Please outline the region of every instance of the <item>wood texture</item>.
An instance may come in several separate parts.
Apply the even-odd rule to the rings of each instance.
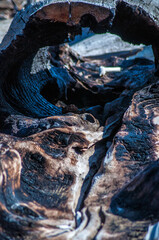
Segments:
[[[6,36],[0,46],[0,193],[0,239],[25,240],[30,239],[99,239],[144,239],[149,226],[157,222],[159,217],[158,198],[158,95],[159,84],[158,78],[155,74],[155,65],[157,70],[158,64],[158,3],[154,1],[109,1],[77,1],[47,0],[29,6],[18,13],[15,17]],[[83,58],[71,50],[66,43],[81,33],[83,27],[88,27],[95,33],[102,33],[108,31],[118,34],[124,39],[133,43],[153,44],[156,59],[155,64],[147,59],[139,59],[125,60],[131,53],[125,52],[93,58]],[[123,70],[119,73],[109,73],[102,77],[98,76],[100,65],[111,66],[120,66]],[[63,111],[59,113],[55,109]]]

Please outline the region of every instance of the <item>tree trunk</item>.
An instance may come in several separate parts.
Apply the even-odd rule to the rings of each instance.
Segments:
[[[159,85],[158,78],[155,74],[155,67],[152,61],[144,59],[125,60],[132,52],[120,53],[93,58],[83,58],[72,50],[66,42],[73,40],[75,36],[81,34],[83,28],[88,27],[95,33],[102,33],[109,32],[117,34],[127,41],[136,44],[154,45],[156,71],[158,69],[159,5],[157,1],[117,1],[83,1],[47,0],[30,6],[17,13],[9,29],[0,46],[0,153],[1,157],[0,166],[0,239],[116,239],[143,239],[146,234],[149,225],[157,222],[159,217],[158,195],[158,137],[158,91]],[[123,71],[108,73],[101,77],[98,72],[101,66],[120,66]]]

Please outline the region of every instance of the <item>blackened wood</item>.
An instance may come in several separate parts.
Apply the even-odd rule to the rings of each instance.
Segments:
[[[40,81],[44,81],[38,85],[38,90],[42,87],[45,80],[38,77],[36,84],[30,76],[31,69],[36,66],[44,73],[49,69],[43,68],[47,62],[44,52],[44,64],[33,64],[40,48],[50,45],[57,45],[68,40],[81,31],[81,27],[88,26],[95,32],[113,31],[130,41],[156,44],[158,36],[158,26],[157,3],[148,5],[146,0],[139,3],[137,8],[132,1],[121,2],[109,1],[72,1],[70,5],[69,1],[53,1],[49,0],[38,3],[18,13],[1,45],[0,60],[0,91],[1,96],[0,135],[0,210],[1,238],[22,239],[132,239],[143,239],[149,225],[154,219],[145,222],[145,212],[138,210],[133,219],[128,215],[118,216],[111,213],[109,208],[112,197],[121,196],[118,192],[133,179],[134,188],[140,186],[140,182],[134,181],[134,177],[149,164],[157,160],[158,150],[158,83],[142,88],[156,80],[154,76],[154,66],[152,62],[143,60],[123,61],[123,73],[106,75],[101,79],[97,70],[102,61],[95,62],[94,69],[91,59],[82,59],[64,48],[54,47],[51,53],[52,64],[56,67],[64,67],[76,82],[74,89],[69,88],[68,99],[57,103],[58,107],[67,107],[71,102],[88,113],[80,114],[70,114],[59,116],[54,116],[49,112],[49,117],[40,119],[41,109],[34,116],[31,108],[34,103],[28,101],[33,98],[31,91]],[[50,100],[49,91],[45,88],[43,94],[51,105],[54,100]],[[149,186],[157,180],[158,174],[156,178],[144,179]],[[127,35],[123,27],[122,15],[128,26]],[[24,71],[25,63],[28,68],[30,56],[32,63],[29,71]],[[154,208],[150,208],[149,215],[153,214],[157,206],[156,201]],[[15,103],[18,98],[10,99],[19,92],[19,103]],[[132,204],[128,194],[126,201],[128,207]],[[27,92],[25,86],[28,82],[31,87]],[[133,194],[133,206],[138,201]],[[20,72],[26,72],[25,77],[21,77]],[[135,30],[132,18],[135,22],[135,26],[140,27]],[[36,102],[37,109],[42,102]],[[150,188],[148,193],[154,196]],[[48,76],[44,75],[48,84]],[[142,90],[133,95],[141,87]],[[131,15],[126,14],[128,9]],[[140,32],[145,34],[134,35]],[[150,31],[152,39],[148,35]],[[9,86],[13,86],[10,92]],[[149,197],[151,204],[153,199]],[[143,23],[144,29],[140,28]],[[144,197],[139,198],[142,202]],[[114,65],[118,63],[114,60]]]

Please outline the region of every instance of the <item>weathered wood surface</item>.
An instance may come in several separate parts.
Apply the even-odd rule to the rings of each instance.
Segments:
[[[153,62],[146,59],[125,60],[126,56],[122,53],[104,58],[83,58],[74,52],[66,45],[58,45],[74,38],[84,27],[88,27],[96,33],[110,31],[118,34],[128,41],[136,43],[152,44],[157,53],[159,31],[158,26],[157,2],[139,1],[76,1],[54,1],[50,0],[37,3],[18,13],[15,17],[8,33],[0,46],[0,183],[0,239],[24,240],[31,239],[143,239],[147,232],[148,226],[157,222],[159,218],[158,197],[158,95],[159,86],[158,77],[155,76],[155,67]],[[46,52],[49,62],[54,68],[64,69],[73,81],[73,86],[68,85],[61,96],[60,86],[61,72],[51,85],[48,76],[44,79],[40,73],[48,73],[46,55],[38,58],[40,49],[46,46],[51,46]],[[40,115],[42,112],[40,98],[35,107],[33,99],[36,93],[31,91],[36,87],[40,94],[49,102],[44,107],[48,115],[44,118]],[[99,69],[100,65],[111,66],[121,66],[123,70],[119,73],[110,73],[100,78]],[[64,109],[62,116],[53,116],[48,110],[48,104]],[[36,62],[34,56],[28,63],[28,59],[37,53]],[[40,109],[35,117],[33,109]],[[158,60],[156,52],[156,68]],[[35,79],[31,76],[34,71]],[[27,106],[30,106],[30,113]],[[24,71],[24,76],[20,75]]]

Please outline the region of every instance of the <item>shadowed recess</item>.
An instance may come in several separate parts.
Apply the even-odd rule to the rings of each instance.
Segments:
[[[134,221],[136,220],[149,219],[154,219],[154,218],[158,219],[159,215],[158,200],[159,194],[158,190],[159,186],[158,180],[159,176],[159,163],[157,160],[157,162],[150,164],[145,170],[141,172],[126,186],[116,195],[112,198],[111,205],[111,209],[114,214],[117,214],[126,218],[128,218]]]

